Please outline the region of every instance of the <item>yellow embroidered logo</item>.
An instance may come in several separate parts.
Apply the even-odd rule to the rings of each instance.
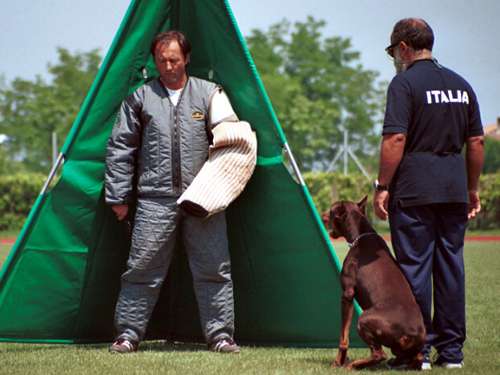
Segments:
[[[195,120],[203,120],[205,116],[204,115],[202,112],[196,111],[192,113],[192,118]]]

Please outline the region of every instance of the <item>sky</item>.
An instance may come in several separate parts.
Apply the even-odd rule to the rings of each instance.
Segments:
[[[500,49],[498,19],[500,12],[500,0],[422,0],[418,1],[398,0],[308,0],[229,0],[235,16],[243,35],[249,35],[254,28],[265,30],[271,25],[285,18],[292,22],[305,20],[308,15],[327,21],[324,33],[327,37],[338,35],[351,38],[354,50],[361,52],[361,62],[364,67],[380,72],[380,79],[390,81],[395,74],[392,63],[383,50],[389,43],[389,37],[393,26],[399,19],[407,17],[422,17],[431,25],[435,34],[434,54],[441,64],[457,72],[467,79],[476,92],[480,105],[483,124],[493,124],[500,115]],[[3,3],[0,14],[0,75],[7,83],[16,77],[32,79],[37,75],[47,76],[47,63],[57,61],[56,47],[61,46],[73,51],[85,52],[98,47],[104,57],[129,4],[129,0],[17,0]]]

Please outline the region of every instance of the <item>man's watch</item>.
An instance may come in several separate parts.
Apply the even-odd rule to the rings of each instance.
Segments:
[[[378,180],[377,178],[373,183],[374,190],[378,192],[383,191],[388,191],[388,186],[386,185],[381,185]]]

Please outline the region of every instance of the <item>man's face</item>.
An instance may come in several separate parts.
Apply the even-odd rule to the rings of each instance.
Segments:
[[[404,63],[400,53],[400,49],[398,45],[394,48],[394,52],[393,61],[396,71],[397,75],[398,74],[406,70],[407,66],[408,65]]]
[[[390,53],[393,59],[393,63],[395,67],[397,74],[407,70],[408,66],[411,64],[414,59],[414,51],[406,42],[402,41],[392,46]]]
[[[177,41],[172,41],[165,43],[161,43],[156,47],[154,60],[162,81],[166,86],[172,89],[177,89],[182,88],[186,78],[186,66],[189,61],[189,56],[185,57]]]

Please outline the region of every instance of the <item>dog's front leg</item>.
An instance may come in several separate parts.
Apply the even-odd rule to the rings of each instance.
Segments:
[[[339,346],[337,356],[335,360],[332,364],[332,367],[340,367],[345,365],[347,361],[347,353],[349,345],[349,334],[350,328],[352,321],[354,309],[353,301],[354,293],[354,287],[350,287],[345,289],[341,301],[342,323],[339,342]]]

